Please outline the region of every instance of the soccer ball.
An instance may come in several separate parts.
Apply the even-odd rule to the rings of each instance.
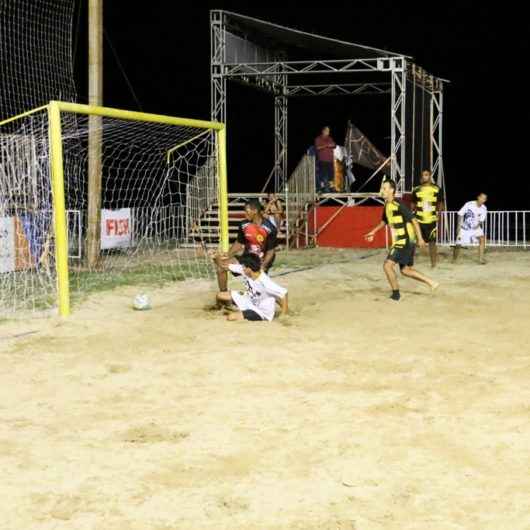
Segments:
[[[149,298],[146,294],[139,294],[135,296],[133,303],[133,308],[136,310],[146,310],[151,309],[151,306]]]

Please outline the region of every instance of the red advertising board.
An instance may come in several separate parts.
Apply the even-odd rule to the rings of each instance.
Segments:
[[[331,206],[320,206],[309,213],[309,221],[310,233],[313,233],[314,218],[316,212],[316,224],[320,232],[317,238],[317,245],[324,247],[351,248],[384,248],[386,244],[386,229],[382,229],[371,243],[364,240],[364,235],[381,221],[383,210],[383,206],[353,206],[349,207]]]

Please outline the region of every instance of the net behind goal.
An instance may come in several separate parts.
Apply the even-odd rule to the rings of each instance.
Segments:
[[[170,281],[213,276],[213,267],[205,249],[212,244],[227,247],[225,128],[222,124],[58,102],[53,103],[0,123],[0,314],[59,307],[61,314],[68,314],[71,301],[94,291],[126,284],[160,284]],[[201,220],[218,201],[218,234],[201,233]]]

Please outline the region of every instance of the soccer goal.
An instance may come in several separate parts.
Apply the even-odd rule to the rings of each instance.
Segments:
[[[227,251],[228,243],[226,145],[225,126],[219,123],[54,101],[44,106],[0,122],[0,314],[29,310],[58,309],[61,315],[69,315],[72,300],[96,291],[131,284],[161,284],[170,281],[211,277],[214,272],[206,248],[216,245]],[[216,215],[217,233],[201,234],[201,219],[206,215]]]

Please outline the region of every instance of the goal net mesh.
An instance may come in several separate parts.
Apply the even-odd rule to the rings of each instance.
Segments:
[[[0,0],[0,120],[46,104],[51,100],[76,101],[76,92],[73,73],[72,46],[72,26],[74,18],[75,0]]]
[[[122,285],[141,284],[158,285],[169,281],[213,276],[213,268],[206,252],[207,244],[218,242],[218,234],[201,235],[200,219],[218,199],[217,150],[215,130],[131,120],[61,113],[65,202],[68,226],[70,287],[73,302],[89,293]],[[55,247],[47,111],[40,111],[0,127],[1,162],[0,167],[0,231],[0,313],[54,307],[56,303]],[[99,150],[101,189],[99,194],[100,218],[96,231],[99,239],[97,261],[88,260],[89,221],[88,216],[89,198],[89,136],[96,138]]]

